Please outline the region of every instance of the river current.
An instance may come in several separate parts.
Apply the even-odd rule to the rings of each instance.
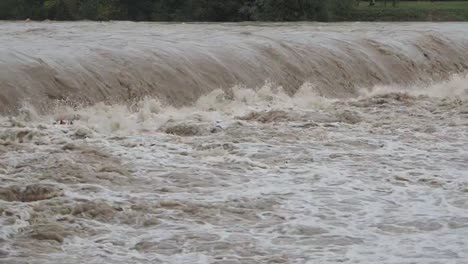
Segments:
[[[0,236],[0,263],[71,263],[396,263],[467,263],[468,230],[468,23],[310,23],[170,24],[115,22],[0,22]]]

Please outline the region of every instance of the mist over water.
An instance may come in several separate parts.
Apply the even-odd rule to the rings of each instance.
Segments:
[[[169,24],[114,22],[34,23],[0,22],[0,140],[0,263],[363,263],[466,263],[468,228],[468,33],[467,23],[351,23],[323,24],[304,23],[267,24]],[[59,120],[74,121],[69,125],[55,124]]]

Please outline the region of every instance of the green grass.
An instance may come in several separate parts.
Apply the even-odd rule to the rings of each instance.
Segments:
[[[361,1],[360,6],[355,7],[345,19],[348,20],[371,21],[468,21],[468,1],[447,1],[443,2],[417,1],[401,1],[396,8],[392,6],[391,0],[389,0],[386,7],[384,5],[383,0],[378,0],[376,6],[369,6],[367,1]]]

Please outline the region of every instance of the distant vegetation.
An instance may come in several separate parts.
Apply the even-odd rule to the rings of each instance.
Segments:
[[[0,0],[0,19],[29,19],[41,20],[45,19],[58,20],[79,20],[83,19],[96,20],[123,20],[146,21],[234,21],[257,20],[284,21],[311,20],[329,21],[334,19],[338,16],[349,15],[345,13],[351,10],[355,0]]]
[[[389,0],[368,1],[360,0],[0,0],[0,20],[22,20],[26,19],[39,20],[104,20],[163,21],[293,21],[340,21],[345,20],[358,21],[397,21],[416,20],[420,21],[431,20],[468,20],[468,1],[411,1]]]

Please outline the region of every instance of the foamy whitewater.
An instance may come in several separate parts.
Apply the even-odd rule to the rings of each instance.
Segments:
[[[52,23],[0,22],[0,220],[0,263],[71,263],[102,264],[169,263],[468,263],[468,23],[347,23],[331,24],[305,23],[268,24],[166,24],[121,22],[101,23],[88,22]],[[65,119],[69,124],[56,124]]]

